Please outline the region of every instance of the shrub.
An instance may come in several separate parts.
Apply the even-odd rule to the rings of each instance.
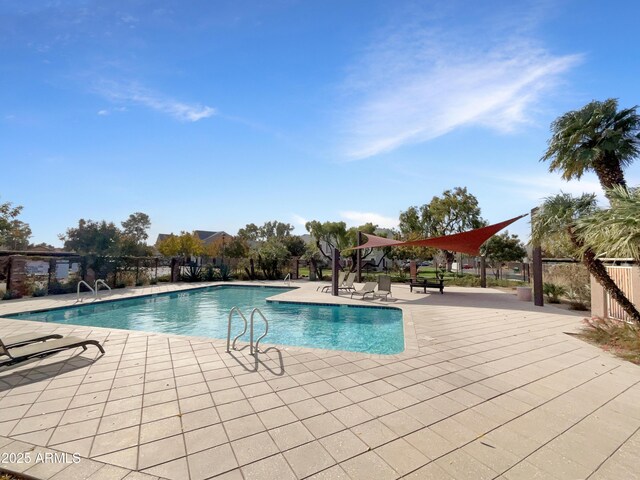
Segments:
[[[181,275],[182,280],[186,282],[197,282],[202,281],[202,268],[196,265],[187,265]]]
[[[158,283],[158,279],[156,278],[154,278],[149,281],[150,286],[151,285],[156,285]]]
[[[561,285],[550,283],[544,283],[543,288],[543,292],[547,299],[548,303],[560,303],[560,296],[567,295],[567,288]]]
[[[10,291],[6,291],[8,292],[5,292],[2,298],[2,300],[7,300],[18,299],[22,297],[23,296],[17,293],[13,293]]]
[[[60,294],[73,293],[77,291],[77,282],[68,282],[62,283],[56,280],[50,283],[48,288],[49,294]]]
[[[47,294],[47,290],[43,288],[38,288],[34,290],[32,294],[33,297],[42,297],[46,295]]]
[[[167,275],[161,275],[156,278],[156,282],[169,282],[171,281],[171,277],[168,273]]]

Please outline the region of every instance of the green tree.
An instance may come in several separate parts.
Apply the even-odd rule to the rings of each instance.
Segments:
[[[136,212],[129,215],[128,219],[122,222],[121,223],[124,235],[132,239],[135,243],[144,244],[148,238],[148,232],[147,232],[151,225],[150,217],[146,214],[141,212]]]
[[[319,253],[329,262],[331,262],[333,249],[337,248],[345,256],[351,259],[352,268],[355,268],[357,254],[356,250],[351,249],[357,245],[357,231],[374,234],[376,230],[377,226],[371,223],[369,223],[356,227],[347,228],[346,222],[327,222],[311,221],[306,223],[305,227],[313,238],[316,247],[315,251]],[[361,258],[365,259],[372,253],[373,249],[363,249]]]
[[[552,136],[549,141],[548,148],[540,161],[549,161],[549,171],[560,171],[564,180],[579,179],[587,171],[595,171],[604,190],[617,185],[626,186],[623,171],[640,153],[640,116],[636,114],[636,107],[619,110],[617,99],[609,99],[602,102],[592,101],[581,109],[566,113],[552,123]]]
[[[610,208],[598,210],[590,215],[578,219],[576,231],[578,236],[583,243],[590,246],[600,256],[626,258],[633,258],[640,262],[640,188],[626,188],[618,186],[610,189],[607,193],[611,203]]]
[[[283,239],[283,243],[289,252],[292,257],[302,257],[306,250],[306,244],[302,237],[295,235],[291,235]]]
[[[266,279],[277,279],[281,277],[282,268],[283,269],[291,257],[291,254],[282,241],[274,236],[265,242],[257,249],[258,263],[259,268],[262,270]]]
[[[290,236],[294,228],[292,225],[275,220],[265,222],[262,226],[258,226],[252,223],[247,225],[238,231],[238,236],[249,241],[260,242],[266,241],[273,237],[280,238],[284,238]]]
[[[18,219],[19,216],[23,209],[23,206],[15,206],[10,202],[0,203],[0,247],[15,250],[22,250],[28,247],[28,240],[32,233],[28,224]]]
[[[518,235],[514,234],[510,234],[506,231],[499,235],[495,235],[485,242],[481,247],[481,254],[485,256],[494,272],[495,277],[498,278],[501,266],[506,262],[513,262],[522,261],[526,254],[526,250],[523,243],[519,239]]]
[[[182,257],[198,256],[204,254],[204,248],[202,242],[196,234],[183,231],[179,236],[171,235],[159,243],[157,247],[159,252],[163,255],[169,257],[181,256]]]
[[[423,238],[436,237],[454,234],[486,226],[486,221],[482,219],[478,200],[475,196],[469,193],[466,187],[457,187],[452,190],[445,190],[441,197],[434,196],[430,202],[419,207],[413,206],[400,214],[399,224],[400,230],[405,238]],[[451,265],[455,258],[453,252],[443,250],[447,263],[447,270],[451,270]]]
[[[539,244],[547,235],[565,232],[571,242],[580,253],[582,261],[590,273],[609,294],[612,298],[616,300],[630,317],[636,322],[640,322],[640,314],[636,308],[610,277],[601,261],[597,258],[596,253],[591,246],[585,243],[578,233],[580,220],[593,214],[596,210],[595,194],[584,194],[577,198],[567,194],[559,194],[552,197],[548,197],[535,213],[532,219],[532,243]]]
[[[60,240],[64,242],[64,249],[74,251],[81,255],[115,256],[120,254],[120,248],[121,232],[115,224],[111,222],[102,221],[98,222],[91,220],[80,219],[77,227],[72,227],[67,229],[65,234],[59,235]]]

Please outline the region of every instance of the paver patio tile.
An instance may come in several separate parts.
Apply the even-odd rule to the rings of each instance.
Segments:
[[[87,480],[122,480],[128,475],[130,471],[121,467],[110,465],[104,465],[101,467],[97,471],[87,478]]]
[[[373,418],[372,415],[359,406],[354,404],[334,411],[332,412],[335,417],[342,423],[346,426],[349,427],[371,420]]]
[[[401,436],[406,435],[419,429],[423,426],[421,422],[401,411],[398,411],[387,415],[379,417],[379,420],[397,434]]]
[[[140,428],[140,444],[150,442],[182,433],[182,426],[180,418],[177,416],[173,416],[153,422],[142,424]]]
[[[290,411],[288,407],[284,406],[264,411],[257,413],[265,427],[268,429],[274,428],[283,425],[294,422],[298,420],[296,416]]]
[[[319,442],[315,441],[310,443],[297,447],[284,453],[285,458],[295,473],[300,478],[304,478],[326,468],[336,464],[331,456],[322,446]]]
[[[224,427],[230,440],[232,441],[241,438],[249,436],[266,430],[257,414],[251,414],[245,416],[224,422]]]
[[[280,450],[283,451],[300,445],[308,442],[314,440],[314,436],[309,431],[300,421],[269,430],[269,433]]]
[[[92,458],[119,450],[121,450],[138,444],[139,432],[139,426],[135,426],[99,435],[95,437],[91,453]]]
[[[115,388],[111,389],[109,393],[108,400],[112,401],[132,397],[143,394],[144,390],[144,386],[141,382],[140,384],[132,385],[119,388]]]
[[[492,479],[497,476],[499,472],[496,472],[462,451],[456,450],[436,460],[435,463],[455,478],[471,478],[479,480]]]
[[[258,397],[256,396],[264,395],[269,393],[273,393],[273,391],[269,384],[265,382],[261,382],[259,383],[255,383],[247,385],[240,387],[241,390],[247,398]]]
[[[248,400],[254,411],[259,412],[270,409],[282,406],[284,404],[278,396],[274,393],[269,393],[267,394],[253,397],[248,399]]]
[[[92,420],[90,419],[98,418],[102,415],[106,404],[97,404],[95,405],[91,405],[74,409],[70,409],[65,411],[62,417],[59,425],[64,425],[81,421]]]
[[[586,478],[592,471],[592,469],[577,463],[557,453],[552,449],[548,447],[542,447],[541,449],[533,453],[527,458],[527,462],[544,471],[560,478]]]
[[[100,469],[103,465],[100,463],[87,459],[83,459],[78,463],[72,464],[51,477],[51,480],[84,480],[86,479]]]
[[[345,430],[320,439],[320,442],[323,446],[337,462],[342,462],[347,459],[357,455],[363,453],[369,449],[368,445],[359,439],[358,436],[349,430]]]
[[[320,438],[344,429],[346,427],[332,414],[328,412],[320,415],[308,418],[302,421],[305,426],[316,438]]]
[[[457,480],[450,475],[444,470],[434,463],[430,463],[403,478],[407,480],[422,480],[426,479],[441,480]],[[497,477],[496,480],[504,480],[500,477]]]
[[[142,412],[142,422],[146,423],[165,418],[178,415],[180,414],[179,405],[177,401],[172,401],[165,403],[151,406],[147,407],[143,407]]]
[[[188,476],[189,469],[186,456],[178,459],[174,460],[151,467],[143,471],[144,473],[172,480],[185,480]]]
[[[492,470],[498,472],[504,472],[518,463],[521,459],[520,457],[499,446],[494,444],[483,437],[482,437],[462,447],[462,451],[481,462]]]
[[[50,445],[55,445],[72,441],[87,437],[92,437],[97,434],[100,421],[99,417],[89,420],[58,426],[53,433],[48,443]]]
[[[103,416],[97,433],[105,433],[116,430],[141,424],[141,410],[130,410],[124,412],[106,416]]]
[[[56,426],[62,417],[64,412],[59,412],[43,414],[37,416],[25,418],[19,421],[11,431],[11,435],[19,435],[25,433],[52,428]]]
[[[139,447],[135,446],[104,455],[94,457],[95,460],[133,470],[137,468],[138,453]]]
[[[127,411],[132,410],[140,409],[142,406],[142,395],[137,395],[139,396],[135,396],[117,400],[109,401],[105,404],[104,409],[103,415],[107,416],[110,415]]]
[[[401,475],[405,475],[423,466],[430,461],[429,459],[405,440],[401,438],[386,444],[376,449],[375,452],[378,455],[397,472]]]
[[[53,400],[38,402],[33,404],[33,406],[25,413],[24,418],[29,417],[66,410],[72,399],[70,397]]]
[[[279,480],[296,480],[297,478],[285,460],[283,456],[279,454],[245,466],[241,468],[243,475],[246,480],[263,480],[269,478],[276,478]]]
[[[174,389],[169,389],[150,393],[145,393],[143,396],[143,406],[147,407],[168,402],[178,400],[177,391]]]
[[[307,418],[321,414],[326,412],[326,408],[315,399],[312,398],[288,405],[290,409],[298,419],[303,420]]]
[[[161,439],[153,442],[140,445],[139,449],[138,468],[142,470],[164,462],[171,461],[186,455],[185,443],[182,435],[175,436]]]
[[[377,480],[393,480],[399,478],[398,474],[378,456],[373,452],[369,452],[355,457],[342,463],[341,466],[348,475],[351,480],[369,480],[374,478]]]
[[[304,400],[310,399],[311,395],[302,387],[298,386],[294,386],[296,387],[285,390],[278,391],[277,394],[286,404],[290,404]]]
[[[503,473],[502,476],[508,480],[561,480],[561,478],[544,471],[524,460],[511,469]],[[608,479],[617,477],[607,477]]]
[[[187,452],[189,454],[191,454],[229,442],[229,440],[221,423],[190,431],[184,434]]]
[[[234,388],[226,389],[224,390],[211,392],[211,396],[215,404],[218,405],[226,404],[245,399],[245,395],[240,387],[236,387]]]
[[[24,471],[24,473],[34,478],[42,480],[48,480],[55,475],[70,465],[60,462],[42,462],[34,464],[30,467]]]
[[[83,457],[87,458],[89,457],[94,438],[93,436],[89,436],[81,439],[68,442],[64,443],[56,444],[53,448],[60,451],[67,452],[73,454],[78,454]]]
[[[231,442],[232,447],[240,466],[243,466],[274,454],[278,452],[278,449],[268,433],[264,432],[248,437],[247,437]]]
[[[253,409],[247,400],[239,400],[231,403],[220,405],[216,408],[220,417],[223,421],[227,421],[233,419],[246,415],[254,413]]]
[[[238,464],[233,454],[233,452],[229,444],[226,444],[191,455],[187,457],[192,480],[202,480],[236,468]]]

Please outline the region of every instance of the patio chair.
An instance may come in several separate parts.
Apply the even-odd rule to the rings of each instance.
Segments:
[[[367,294],[371,294],[374,299],[375,297],[375,288],[377,284],[376,282],[366,282],[362,288],[351,293],[351,297],[352,299],[354,295],[361,295],[363,300]]]
[[[106,352],[97,340],[84,339],[70,336],[42,342],[29,344],[25,346],[9,348],[0,339],[0,359],[6,356],[8,359],[0,363],[0,366],[9,365],[30,359],[36,357],[41,357],[61,351],[81,347],[87,351],[87,345],[93,345],[97,347],[103,355]]]
[[[383,296],[385,300],[388,300],[389,295],[391,295],[391,277],[387,275],[380,275],[378,278],[378,288],[376,294],[375,292],[375,297],[380,297],[381,299]]]
[[[345,280],[347,273],[344,271],[340,271],[338,274],[338,287],[342,286],[345,281]],[[332,285],[331,284],[329,285],[321,286],[316,289],[317,291],[321,289],[322,292],[329,292],[331,289]]]
[[[32,343],[41,342],[51,339],[59,339],[63,337],[62,335],[58,334],[44,334],[31,333],[27,334],[22,334],[9,337],[5,337],[2,341],[7,348],[13,348],[18,347]]]
[[[355,291],[355,287],[353,285],[355,281],[356,277],[356,272],[350,272],[347,276],[345,281],[343,285],[338,289],[341,290],[346,290],[347,292],[354,291]]]

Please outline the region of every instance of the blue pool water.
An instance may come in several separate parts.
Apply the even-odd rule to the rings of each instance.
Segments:
[[[287,345],[383,354],[394,354],[404,351],[404,338],[401,309],[385,307],[357,307],[267,302],[267,298],[283,292],[282,288],[262,287],[221,286],[184,292],[177,292],[133,299],[98,303],[46,311],[7,315],[12,318],[79,325],[135,330],[226,339],[228,313],[232,307],[239,306],[248,320],[251,307],[259,307],[270,322],[269,334],[262,342]],[[242,332],[243,322],[237,316],[232,326],[232,337]],[[260,336],[265,329],[257,316],[255,337]],[[240,340],[248,342],[248,331],[246,336]]]

